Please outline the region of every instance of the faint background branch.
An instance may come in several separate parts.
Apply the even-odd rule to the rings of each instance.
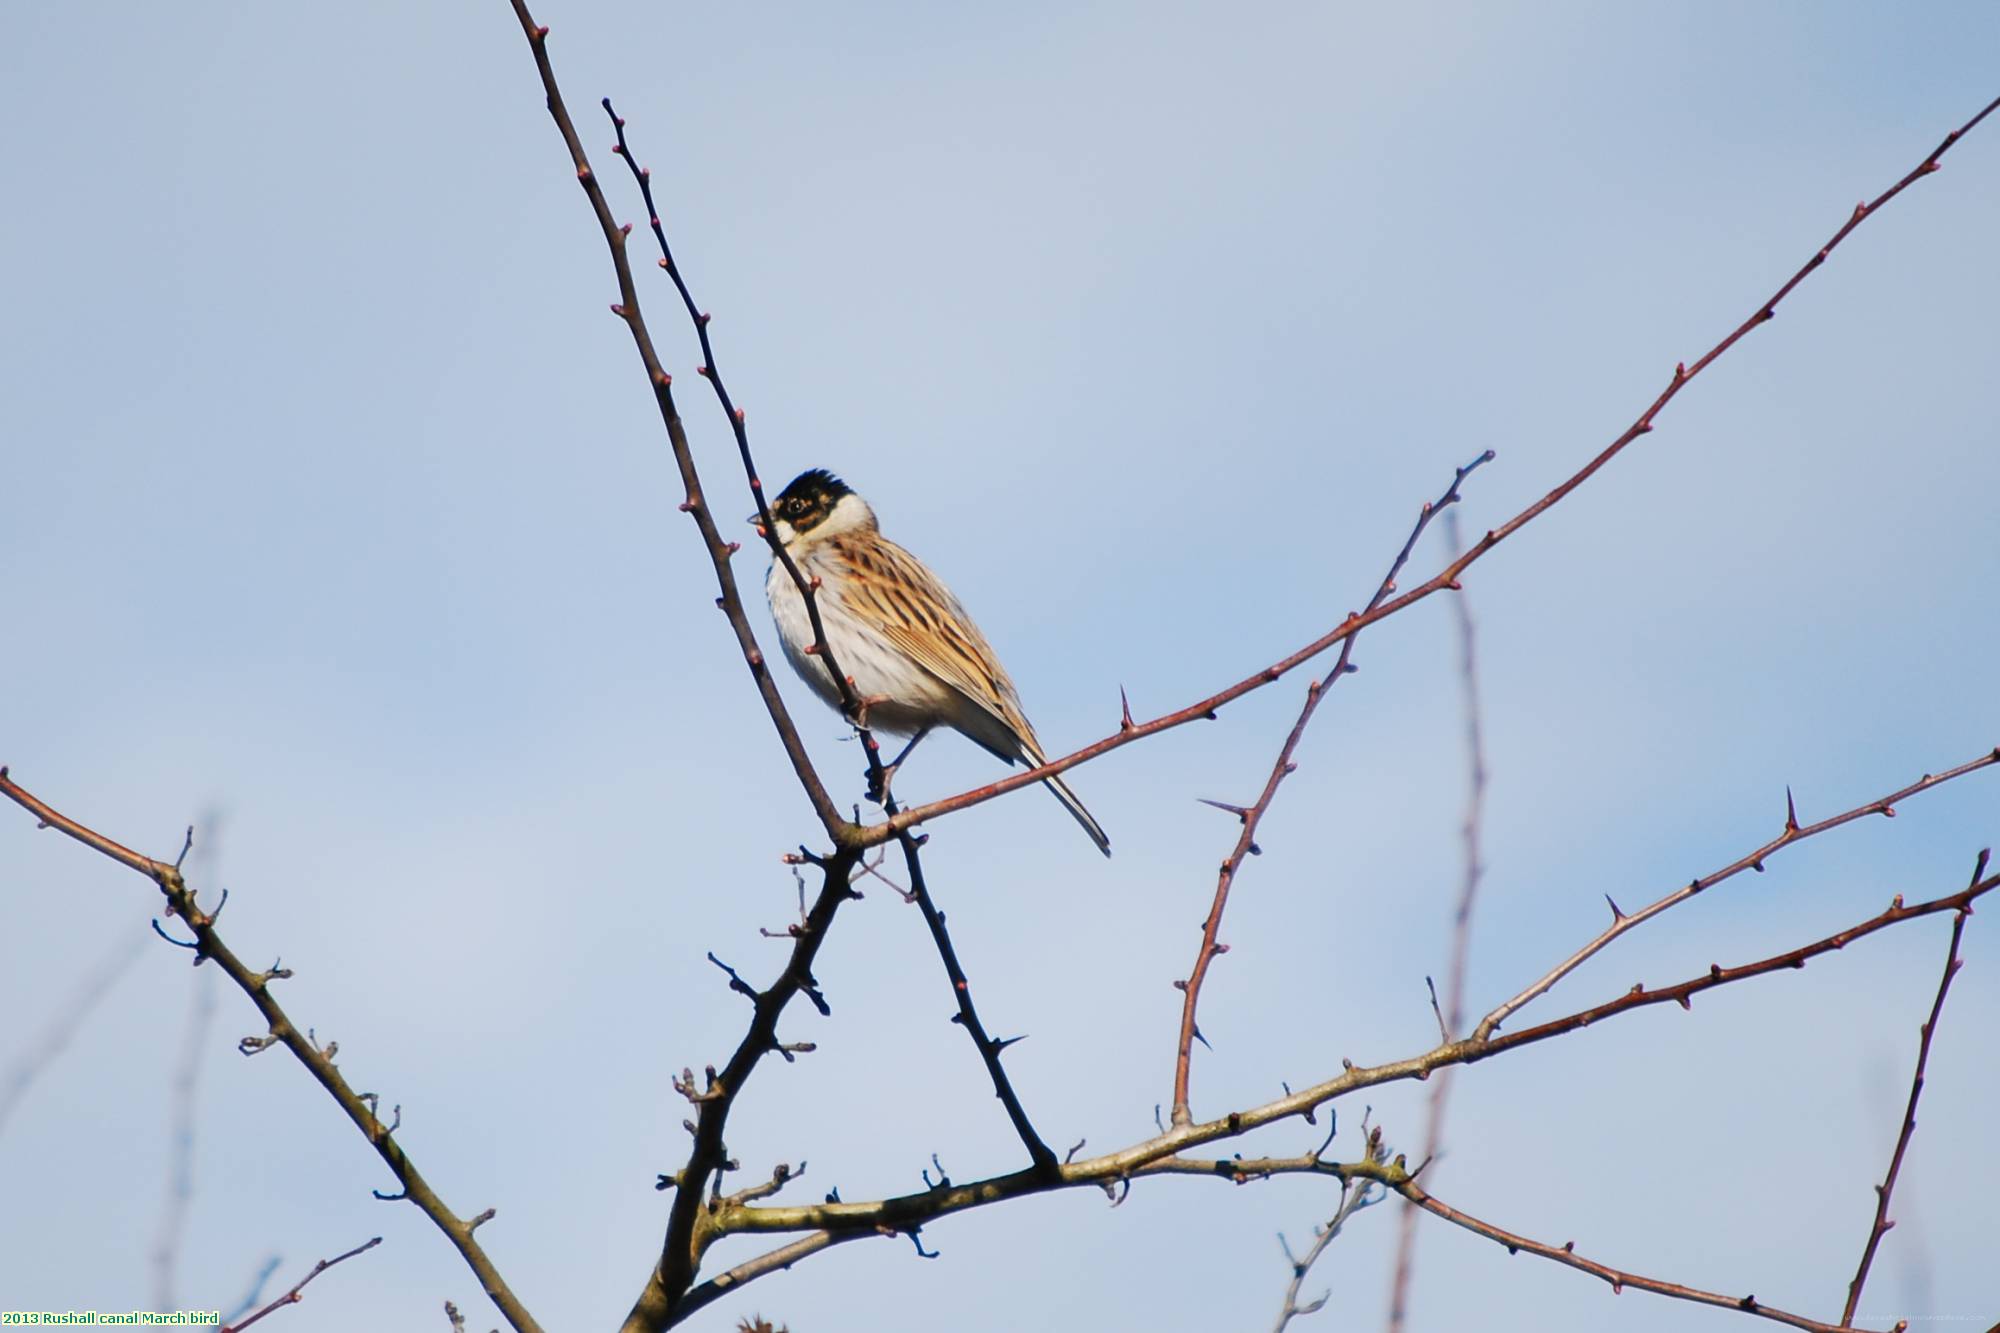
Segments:
[[[1462,1030],[1473,911],[1484,870],[1481,849],[1481,832],[1488,776],[1478,682],[1476,632],[1467,593],[1461,591],[1450,599],[1458,648],[1458,672],[1463,718],[1467,787],[1460,825],[1461,881],[1450,934],[1451,943],[1440,1028],[1444,1041],[1453,1040]],[[1417,1209],[1407,1206],[1398,1210],[1398,1235],[1391,1284],[1387,1327],[1397,1333],[1405,1326],[1417,1231]],[[1434,1178],[1444,1147],[1445,1115],[1455,1072],[1445,1069],[1430,1082],[1424,1136],[1419,1160],[1427,1164],[1428,1178]],[[1463,550],[1455,508],[1444,515],[1443,539],[1452,559]]]
[[[27,1096],[33,1084],[55,1065],[88,1019],[131,968],[152,935],[142,929],[132,929],[116,940],[84,975],[64,1001],[52,1007],[51,1016],[0,1077],[0,1133],[4,1133],[9,1119]]]
[[[197,1178],[198,1085],[216,1014],[215,968],[190,967],[190,1002],[179,1055],[169,1088],[169,1140],[165,1189],[150,1255],[154,1311],[177,1310],[176,1277]],[[219,861],[220,813],[212,808],[196,824],[184,870],[196,884],[213,887]]]

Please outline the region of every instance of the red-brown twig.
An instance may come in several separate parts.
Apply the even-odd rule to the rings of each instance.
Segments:
[[[654,393],[685,492],[681,508],[695,521],[720,591],[718,601],[803,790],[829,836],[839,842],[852,838],[855,827],[842,817],[815,770],[781,696],[748,619],[729,560],[740,545],[721,536],[705,494],[672,392],[672,380],[658,357],[642,313],[627,251],[628,229],[616,221],[560,93],[547,50],[548,29],[537,24],[523,0],[512,0],[512,7],[527,38],[543,84],[548,109],[569,151],[576,173],[611,254],[621,299],[611,309],[628,327]]]
[[[1145,722],[1123,723],[1110,735],[1049,762],[969,791],[905,809],[901,814],[855,832],[863,846],[883,843],[900,831],[1042,781],[1130,743],[1213,715],[1219,708],[1278,679],[1365,628],[1445,589],[1456,589],[1464,572],[1491,550],[1569,495],[1634,441],[1653,430],[1655,418],[1691,382],[1750,331],[1773,318],[1777,306],[1842,243],[1856,227],[1917,180],[1937,170],[1941,156],[2000,105],[1997,97],[1959,128],[1950,132],[1915,168],[1873,200],[1858,205],[1828,241],[1744,321],[1694,362],[1677,365],[1667,385],[1628,427],[1593,458],[1534,503],[1479,539],[1434,577],[1362,614],[1352,615],[1328,633],[1265,668],[1189,706]]]
[[[383,1242],[379,1236],[330,1259],[322,1259],[292,1288],[238,1323],[224,1326],[219,1333],[239,1333],[278,1309],[302,1301],[302,1290],[319,1275],[334,1266],[374,1248]]]
[[[1970,908],[1955,915],[1948,948],[1947,958],[1929,1017],[1921,1027],[1917,1058],[1903,1122],[1882,1184],[1876,1187],[1878,1200],[1870,1230],[1841,1315],[1843,1323],[1850,1323],[1855,1315],[1870,1268],[1882,1238],[1895,1224],[1887,1217],[1890,1202],[1905,1155],[1916,1128],[1916,1111],[1925,1081],[1925,1070],[1930,1047],[1951,982],[1960,968],[1959,948]],[[1983,875],[1991,850],[1981,850],[1971,878],[1976,884]]]
[[[1453,919],[1444,1006],[1439,1015],[1441,1040],[1450,1041],[1462,1024],[1473,909],[1483,874],[1481,832],[1487,774],[1477,676],[1475,628],[1465,596],[1450,599],[1457,631],[1468,779],[1466,802],[1460,828],[1462,866],[1460,891]],[[1416,1240],[1416,1210],[1404,1207],[1400,1212],[1387,1324],[1392,1333],[1404,1328]],[[1442,1151],[1445,1118],[1453,1076],[1447,1069],[1431,1081],[1420,1161],[1435,1165]],[[1452,553],[1461,549],[1455,509],[1445,515],[1445,540]]]
[[[1615,1295],[1630,1288],[1690,1302],[1734,1310],[1815,1333],[1856,1333],[1845,1324],[1826,1324],[1761,1303],[1753,1295],[1731,1296],[1631,1273],[1574,1253],[1573,1242],[1558,1246],[1546,1244],[1510,1232],[1442,1203],[1407,1178],[1390,1186],[1416,1207],[1507,1247],[1510,1253],[1527,1252],[1607,1281]]]
[[[1613,921],[1609,927],[1546,974],[1486,1014],[1472,1035],[1475,1040],[1487,1040],[1503,1021],[1626,932],[1711,887],[1748,870],[1762,871],[1764,861],[1775,853],[1821,833],[1869,815],[1894,816],[1896,803],[1950,780],[2000,762],[2000,746],[1988,754],[1938,774],[1925,774],[1917,781],[1877,799],[1809,825],[1800,826],[1789,792],[1785,825],[1779,836],[1721,869],[1694,880],[1637,911],[1627,914],[1612,903]]]
[[[1357,636],[1346,637],[1335,664],[1325,680],[1310,683],[1301,712],[1281,748],[1256,803],[1246,808],[1208,802],[1238,815],[1241,826],[1239,837],[1220,867],[1209,914],[1204,920],[1199,950],[1187,980],[1176,982],[1184,997],[1177,1041],[1171,1119],[1176,1126],[1192,1122],[1189,1100],[1192,1045],[1198,1032],[1197,1011],[1201,989],[1211,963],[1225,948],[1217,939],[1232,884],[1245,858],[1256,850],[1255,834],[1284,780],[1297,768],[1292,756],[1326,692],[1351,670],[1350,662]],[[1461,484],[1472,472],[1495,457],[1490,449],[1456,471],[1453,481],[1435,502],[1426,502],[1366,607],[1372,611],[1394,592],[1396,576],[1407,562],[1417,541],[1436,515],[1459,501]]]
[[[194,937],[195,957],[213,961],[252,1002],[268,1024],[268,1033],[246,1051],[281,1043],[329,1093],[396,1177],[399,1194],[423,1211],[456,1248],[516,1333],[540,1333],[540,1327],[512,1292],[473,1235],[489,1214],[463,1220],[442,1202],[393,1136],[393,1127],[379,1120],[371,1103],[353,1090],[328,1053],[288,1017],[271,992],[271,982],[291,974],[276,968],[262,972],[251,970],[229,949],[216,931],[214,914],[201,909],[177,865],[143,855],[57,811],[15,782],[4,767],[0,767],[0,793],[34,815],[43,827],[52,828],[154,881],[166,899],[168,915],[180,917]]]

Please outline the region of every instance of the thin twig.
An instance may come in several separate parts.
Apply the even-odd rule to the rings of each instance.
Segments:
[[[1943,783],[2000,762],[2000,746],[1985,755],[1938,774],[1925,774],[1917,781],[1888,794],[1812,824],[1799,825],[1788,794],[1786,823],[1778,836],[1718,870],[1694,880],[1637,911],[1627,914],[1613,905],[1613,924],[1551,970],[1488,1013],[1473,1032],[1474,1040],[1487,1040],[1503,1021],[1625,933],[1682,902],[1747,870],[1763,871],[1765,861],[1778,852],[1827,831],[1872,815],[1893,817],[1897,803]]]
[[[964,1028],[973,1042],[988,1073],[996,1098],[1000,1100],[1018,1138],[1029,1153],[1033,1168],[1048,1174],[1058,1165],[1057,1157],[1036,1131],[1002,1064],[1001,1054],[1010,1042],[991,1038],[977,1013],[969,984],[947,930],[943,913],[937,908],[929,892],[917,848],[918,839],[908,833],[901,838],[910,884],[908,899],[920,909],[946,973],[957,1009],[954,1021]]]
[[[1340,1194],[1336,1209],[1327,1223],[1316,1229],[1314,1242],[1303,1257],[1294,1257],[1281,1232],[1279,1241],[1291,1268],[1291,1276],[1272,1333],[1283,1333],[1293,1318],[1313,1314],[1323,1309],[1330,1298],[1331,1290],[1302,1305],[1298,1299],[1304,1280],[1354,1213],[1372,1205],[1382,1197],[1368,1179],[1344,1177],[1340,1180]],[[1378,1164],[1384,1161],[1387,1150],[1383,1145],[1380,1127],[1370,1128],[1364,1117],[1363,1128],[1364,1149],[1368,1160]]]
[[[1738,1297],[1709,1291],[1621,1270],[1574,1253],[1573,1241],[1559,1246],[1542,1243],[1510,1232],[1454,1208],[1429,1195],[1411,1179],[1406,1178],[1390,1186],[1416,1207],[1507,1247],[1510,1253],[1527,1252],[1596,1277],[1609,1284],[1614,1294],[1630,1288],[1685,1301],[1734,1310],[1814,1333],[1859,1333],[1844,1324],[1826,1324],[1759,1302],[1753,1294]]]
[[[1193,1043],[1198,1033],[1197,1013],[1200,994],[1210,963],[1227,948],[1217,941],[1230,890],[1245,858],[1257,849],[1256,832],[1284,780],[1297,768],[1292,758],[1309,722],[1329,689],[1352,670],[1350,661],[1357,638],[1351,635],[1344,640],[1336,663],[1324,681],[1313,681],[1308,687],[1303,707],[1279,751],[1261,793],[1252,807],[1221,807],[1236,810],[1241,826],[1237,841],[1221,865],[1209,913],[1204,920],[1198,952],[1187,979],[1176,983],[1184,997],[1177,1039],[1171,1119],[1176,1126],[1192,1123],[1189,1095]],[[1424,503],[1404,543],[1366,606],[1370,612],[1394,592],[1396,577],[1407,562],[1417,541],[1435,516],[1458,502],[1463,481],[1474,471],[1495,457],[1490,449],[1455,471],[1454,480],[1436,501]]]
[[[1930,1047],[1951,982],[1961,967],[1959,948],[1970,909],[1955,914],[1944,968],[1928,1020],[1921,1026],[1918,1054],[1903,1122],[1882,1184],[1876,1187],[1878,1200],[1870,1230],[1843,1309],[1842,1323],[1853,1322],[1870,1268],[1882,1238],[1895,1224],[1887,1216],[1891,1199],[1906,1152],[1916,1129],[1916,1111],[1925,1081],[1925,1071]],[[1983,849],[1978,857],[1971,879],[1976,883],[1983,875],[1990,853]]]
[[[152,879],[166,899],[168,914],[180,917],[195,938],[197,957],[213,961],[254,1004],[268,1025],[268,1038],[257,1038],[255,1049],[281,1043],[329,1093],[395,1176],[400,1192],[429,1217],[458,1250],[500,1312],[519,1333],[540,1333],[540,1327],[513,1293],[473,1235],[474,1224],[458,1217],[436,1194],[369,1103],[354,1091],[326,1051],[291,1020],[270,990],[270,982],[290,974],[276,968],[264,973],[252,970],[238,958],[217,933],[213,914],[200,909],[178,866],[142,855],[57,811],[16,783],[5,768],[0,766],[0,794],[31,812],[41,823]]]
[[[900,831],[1042,781],[1130,743],[1208,717],[1223,706],[1278,679],[1371,624],[1397,614],[1440,591],[1458,588],[1462,574],[1491,550],[1568,496],[1633,442],[1653,430],[1656,417],[1689,384],[1750,331],[1773,318],[1777,306],[1841,244],[1853,230],[1917,180],[1936,171],[1944,153],[2000,106],[1997,97],[1959,128],[1950,132],[1918,165],[1873,200],[1858,205],[1828,241],[1746,319],[1694,362],[1677,365],[1668,383],[1631,424],[1594,457],[1534,503],[1483,536],[1431,579],[1367,612],[1347,618],[1340,625],[1291,654],[1194,704],[1146,722],[1120,723],[1118,731],[1068,754],[972,790],[909,808],[896,816],[857,832],[863,846],[884,843]]]
[[[374,1248],[382,1243],[382,1238],[378,1236],[348,1251],[329,1259],[322,1259],[297,1283],[286,1292],[240,1322],[222,1327],[219,1333],[239,1333],[280,1308],[300,1302],[304,1288],[323,1272],[345,1261]]]
[[[1478,685],[1475,626],[1465,593],[1450,599],[1457,633],[1464,736],[1468,777],[1466,800],[1460,828],[1461,856],[1460,891],[1453,920],[1444,1009],[1440,1012],[1441,1040],[1449,1042],[1462,1026],[1473,909],[1483,874],[1481,838],[1487,771]],[[1398,1234],[1387,1323],[1391,1333],[1399,1333],[1405,1325],[1416,1241],[1416,1210],[1399,1209]],[[1454,1081],[1451,1070],[1444,1070],[1430,1084],[1421,1160],[1436,1163],[1443,1150],[1443,1134],[1450,1089]],[[1445,513],[1444,536],[1448,549],[1455,554],[1461,548],[1456,509]]]

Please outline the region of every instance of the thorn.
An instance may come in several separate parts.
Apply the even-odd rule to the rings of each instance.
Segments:
[[[1241,821],[1247,821],[1250,812],[1249,808],[1207,798],[1197,798],[1198,802],[1234,815]]]
[[[1785,829],[1786,834],[1796,833],[1800,827],[1797,819],[1794,799],[1792,790],[1788,784],[1786,789],[1787,801],[1787,809]]]
[[[1197,1024],[1193,1030],[1192,1035],[1194,1040],[1199,1041],[1205,1049],[1212,1051],[1214,1049],[1202,1033]]]
[[[1130,712],[1129,703],[1124,686],[1120,683],[1119,689],[1121,704],[1121,719],[1120,728],[1121,732],[1133,730],[1134,723]]]
[[[1625,914],[1607,892],[1605,899],[1609,905],[1614,917],[1614,921],[1621,921],[1625,919]]]

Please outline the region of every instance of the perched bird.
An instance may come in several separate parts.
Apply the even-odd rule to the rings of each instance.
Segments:
[[[816,601],[837,668],[850,679],[862,707],[858,725],[913,738],[887,770],[890,775],[925,735],[940,724],[955,729],[1006,762],[1045,763],[1043,750],[1022,710],[1016,688],[986,640],[954,595],[918,558],[881,534],[873,511],[863,498],[834,475],[815,468],[794,479],[770,506],[777,540],[809,582],[817,579]],[[783,564],[774,558],[767,579],[767,594],[787,659],[818,696],[837,710],[843,707],[839,689],[823,658],[809,651],[815,638],[804,597]],[[1044,782],[1108,857],[1109,840],[1097,822],[1058,775]]]

